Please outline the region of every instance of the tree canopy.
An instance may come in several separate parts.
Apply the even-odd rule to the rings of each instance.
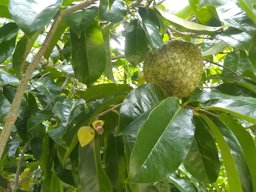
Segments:
[[[252,0],[189,0],[184,8],[173,11],[174,1],[154,0],[32,0],[0,0],[0,191],[27,191],[58,192],[66,191],[91,192],[177,192],[210,191],[251,192],[256,191],[256,148],[255,143],[256,119],[256,3]],[[149,53],[159,49],[173,39],[192,43],[200,48],[204,63],[204,68],[198,87],[187,96],[180,98],[173,96],[166,96],[158,85],[145,81],[143,74],[144,60]]]

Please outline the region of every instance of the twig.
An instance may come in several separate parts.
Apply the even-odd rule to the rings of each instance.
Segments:
[[[14,184],[12,188],[12,192],[16,192],[18,188],[19,184],[19,177],[21,169],[21,164],[23,160],[25,152],[26,152],[29,142],[27,142],[24,146],[20,155],[18,162],[16,171],[15,180]]]
[[[113,111],[115,109],[121,106],[123,104],[121,103],[116,105],[115,105],[112,107],[104,111],[97,116],[99,117],[104,116],[106,114]]]
[[[217,63],[210,60],[204,59],[204,61],[205,61],[212,64],[220,67],[227,70],[237,76],[240,77],[241,75],[229,68]]]
[[[26,90],[27,86],[28,83],[37,64],[39,63],[41,58],[45,53],[49,45],[52,40],[54,35],[57,30],[58,26],[61,22],[64,17],[76,11],[84,8],[89,6],[95,2],[97,0],[85,0],[83,2],[65,10],[64,11],[59,13],[53,23],[50,30],[47,35],[45,40],[40,49],[37,53],[28,67],[26,71],[22,76],[20,83],[18,87],[12,103],[6,118],[5,120],[4,127],[0,135],[0,161],[2,158],[2,156],[6,145],[9,139],[10,133],[11,133],[11,129],[13,126],[17,118],[17,116],[20,106],[23,95]]]
[[[120,59],[125,58],[125,55],[117,55],[119,56],[112,57],[111,60],[116,60]]]

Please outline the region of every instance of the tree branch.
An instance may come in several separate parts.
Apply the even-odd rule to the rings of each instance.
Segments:
[[[220,67],[227,70],[228,71],[239,77],[241,76],[241,75],[229,68],[222,65],[206,59],[203,60],[205,61],[212,64]]]
[[[16,192],[18,188],[20,182],[19,181],[19,177],[21,169],[21,164],[23,160],[25,152],[26,152],[29,142],[27,142],[24,146],[20,155],[18,162],[16,171],[15,180],[14,184],[12,188],[12,192]]]
[[[89,6],[95,2],[97,0],[85,0],[85,1],[70,8],[68,8],[62,12],[59,13],[53,23],[50,30],[47,35],[45,40],[42,46],[33,59],[31,63],[28,67],[26,71],[22,76],[20,83],[18,87],[12,103],[6,118],[5,120],[4,127],[0,135],[0,161],[2,158],[2,156],[6,145],[9,139],[10,133],[11,133],[11,129],[16,121],[18,112],[20,107],[22,98],[24,93],[26,90],[28,82],[29,81],[36,66],[40,61],[41,58],[45,53],[49,45],[52,40],[54,35],[57,30],[58,26],[61,22],[64,17],[76,11],[84,8]]]

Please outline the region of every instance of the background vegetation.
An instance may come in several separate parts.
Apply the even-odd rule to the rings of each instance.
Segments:
[[[0,173],[0,191],[41,191],[45,192],[72,191],[108,192],[113,191],[121,192],[214,191],[248,192],[256,191],[256,149],[255,144],[256,116],[256,3],[252,0],[189,0],[187,6],[174,14],[170,10],[173,5],[171,1],[149,0],[89,0],[85,1],[71,0],[33,0],[0,0]],[[179,39],[199,45],[204,58],[205,66],[199,87],[186,98],[164,97],[158,86],[144,82],[142,72],[143,60],[148,51],[159,48],[171,39]],[[95,120],[103,120],[104,124],[96,128],[95,136],[87,131],[77,134],[81,126],[91,126]],[[85,142],[90,144],[81,147],[77,138]]]

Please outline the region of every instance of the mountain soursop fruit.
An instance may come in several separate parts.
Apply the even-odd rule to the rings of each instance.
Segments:
[[[144,60],[143,71],[145,79],[148,82],[154,83],[161,87],[162,90],[166,96],[175,96],[181,98],[186,96],[189,94],[197,87],[200,80],[203,69],[203,61],[201,53],[199,48],[195,45],[191,43],[177,40],[172,40],[160,48],[149,53]]]

